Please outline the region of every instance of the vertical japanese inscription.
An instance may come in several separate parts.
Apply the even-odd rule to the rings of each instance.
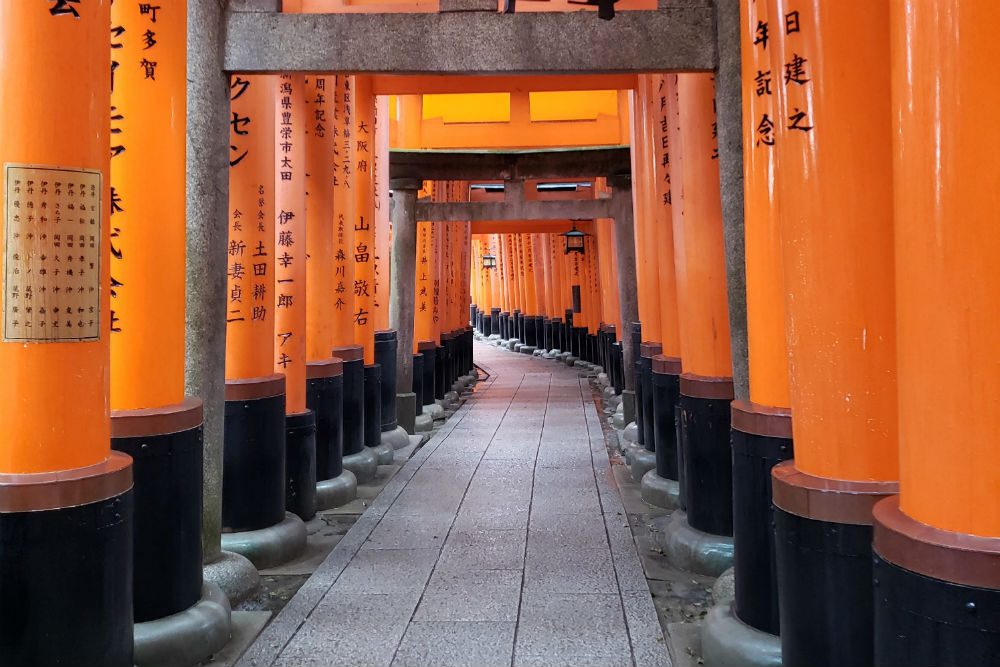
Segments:
[[[100,171],[14,164],[5,164],[4,172],[3,342],[78,342],[99,340],[100,336],[101,177]]]

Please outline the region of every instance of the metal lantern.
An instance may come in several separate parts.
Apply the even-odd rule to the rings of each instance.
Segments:
[[[565,238],[565,254],[574,253],[584,254],[584,237],[587,235],[583,232],[578,230],[574,224],[573,229],[562,234]]]
[[[487,270],[496,268],[496,256],[491,254],[487,254],[482,256],[482,267]]]

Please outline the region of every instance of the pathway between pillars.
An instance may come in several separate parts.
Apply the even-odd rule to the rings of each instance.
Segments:
[[[476,362],[491,375],[442,430],[411,459],[243,657],[241,666],[317,667],[321,665],[442,667],[447,666],[669,666],[670,662],[636,548],[611,471],[600,423],[587,381],[563,364],[501,350],[476,342]]]

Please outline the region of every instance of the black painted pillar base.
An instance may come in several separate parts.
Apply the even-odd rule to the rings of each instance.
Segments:
[[[133,666],[133,497],[132,460],[124,453],[114,452],[104,462],[82,469],[60,472],[57,480],[51,475],[0,475],[0,666],[100,665],[114,667]]]
[[[491,316],[487,315],[482,315],[480,319],[479,324],[477,328],[480,333],[485,336],[490,335],[492,328]]]
[[[327,360],[307,363],[307,375],[306,394],[307,408],[314,413],[316,424],[316,482],[338,478],[343,473],[343,413],[344,405],[343,364],[340,359],[333,358]]]
[[[478,321],[477,316],[482,314],[477,305],[471,303],[470,308],[470,315],[469,322],[470,326],[476,326]]]
[[[639,374],[637,387],[642,388],[637,392],[638,398],[642,401],[641,414],[641,421],[637,421],[637,426],[642,432],[642,437],[640,441],[648,451],[655,451],[655,445],[652,377],[652,358],[662,353],[662,345],[658,342],[643,342],[640,346],[640,354],[638,358]]]
[[[412,370],[412,390],[415,396],[416,406],[416,414],[421,414],[424,403],[424,367],[425,357],[422,352],[413,353]]]
[[[621,396],[624,389],[624,370],[623,347],[622,342],[615,342],[613,345],[613,358],[614,376],[613,383],[615,394]]]
[[[133,595],[134,621],[140,623],[163,618],[180,612],[197,603],[201,596],[202,580],[202,547],[201,543],[203,460],[202,402],[198,399],[189,399],[182,403],[155,409],[111,412],[112,449],[132,456],[134,489]]]
[[[523,323],[521,312],[520,310],[515,309],[511,314],[513,329],[511,337],[523,343],[522,334],[523,336],[523,331],[522,327]]]
[[[342,418],[343,456],[350,456],[362,452],[365,444],[365,415],[363,346],[349,345],[333,348],[333,355],[342,360],[343,389]]]
[[[675,415],[680,399],[679,388],[681,365],[680,359],[659,354],[652,357],[650,379],[654,448],[656,459],[656,473],[662,478],[675,481],[679,480],[678,469],[679,465],[677,431],[675,420]]]
[[[378,447],[381,443],[381,367],[377,364],[364,365],[364,445],[371,448]]]
[[[787,667],[859,667],[874,664],[874,616],[872,550],[872,505],[898,490],[898,484],[891,482],[857,482],[814,477],[797,470],[792,460],[772,467],[772,498],[774,506],[775,548],[783,664]]]
[[[397,351],[398,347],[397,334],[395,330],[375,331],[375,363],[381,367],[381,431],[386,432],[395,430],[397,426],[396,403],[397,385]]]
[[[643,426],[644,420],[644,400],[643,396],[641,350],[642,344],[641,325],[638,321],[633,324],[631,341],[632,351],[633,367],[625,371],[632,373],[634,378],[635,406],[635,422],[637,426],[637,444],[645,446],[644,430]]]
[[[316,512],[316,416],[311,410],[296,414],[286,415],[286,465],[285,510],[295,514],[304,521],[312,519]]]
[[[491,308],[490,319],[490,330],[485,332],[488,335],[501,335],[501,308]]]
[[[734,610],[737,617],[750,627],[774,635],[780,634],[773,522],[771,471],[775,465],[791,458],[793,454],[790,410],[760,406],[748,401],[733,401],[731,408],[733,463],[733,517],[735,588]]]
[[[940,529],[914,520],[900,510],[898,496],[881,500],[874,508],[874,664],[880,667],[936,667],[942,665],[1000,665],[1000,538],[975,536]]]
[[[285,376],[279,375],[227,381],[224,432],[222,525],[224,532],[243,532],[259,530],[280,523],[285,517]]]
[[[418,348],[423,357],[423,377],[422,388],[423,392],[422,401],[422,405],[430,405],[434,403],[436,396],[436,380],[438,363],[437,360],[437,345],[432,341],[419,341]]]
[[[448,390],[447,385],[447,348],[442,345],[436,346],[434,397],[437,400],[443,400],[445,394]],[[442,335],[442,342],[444,339],[444,335]]]
[[[732,378],[711,378],[685,373],[680,376],[680,441],[684,471],[686,510],[690,527],[713,535],[732,536],[732,451],[730,441],[730,404],[733,398]]]

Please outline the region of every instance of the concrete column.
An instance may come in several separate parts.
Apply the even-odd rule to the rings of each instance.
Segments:
[[[626,175],[607,179],[613,188],[612,199],[613,216],[615,223],[615,243],[618,271],[618,286],[622,327],[620,339],[623,343],[624,390],[622,397],[625,424],[635,420],[635,391],[634,374],[627,370],[634,368],[634,361],[631,342],[633,324],[638,320],[638,312],[634,234],[634,224],[631,193],[631,178]]]
[[[392,192],[391,217],[393,230],[391,259],[389,312],[390,328],[395,329],[398,337],[397,358],[397,421],[409,433],[414,433],[414,424],[417,408],[416,398],[413,388],[414,318],[415,300],[414,285],[416,262],[416,224],[415,211],[416,195],[421,183],[413,178],[390,182]]]
[[[229,156],[229,79],[222,69],[221,53],[218,45],[223,37],[224,12],[221,4],[213,0],[189,0],[187,84],[188,91],[187,178],[186,368],[185,381],[187,395],[200,397],[204,402],[204,479],[203,544],[205,562],[211,562],[221,555],[221,497],[225,375],[227,255],[228,233],[227,227]]]
[[[749,400],[749,381],[746,300],[743,167],[740,26],[740,0],[716,0],[716,25],[718,40],[718,62],[715,79],[716,121],[727,281],[728,305],[730,328],[732,368],[735,399]]]
[[[204,472],[202,538],[204,563],[216,565],[206,569],[206,578],[219,584],[234,603],[254,591],[259,584],[256,571],[247,559],[221,551],[223,429],[225,400],[225,355],[227,292],[230,98],[229,79],[223,69],[220,45],[224,37],[224,6],[216,0],[188,0],[187,61],[186,230],[186,322],[185,391],[187,395],[201,398],[204,406]]]

